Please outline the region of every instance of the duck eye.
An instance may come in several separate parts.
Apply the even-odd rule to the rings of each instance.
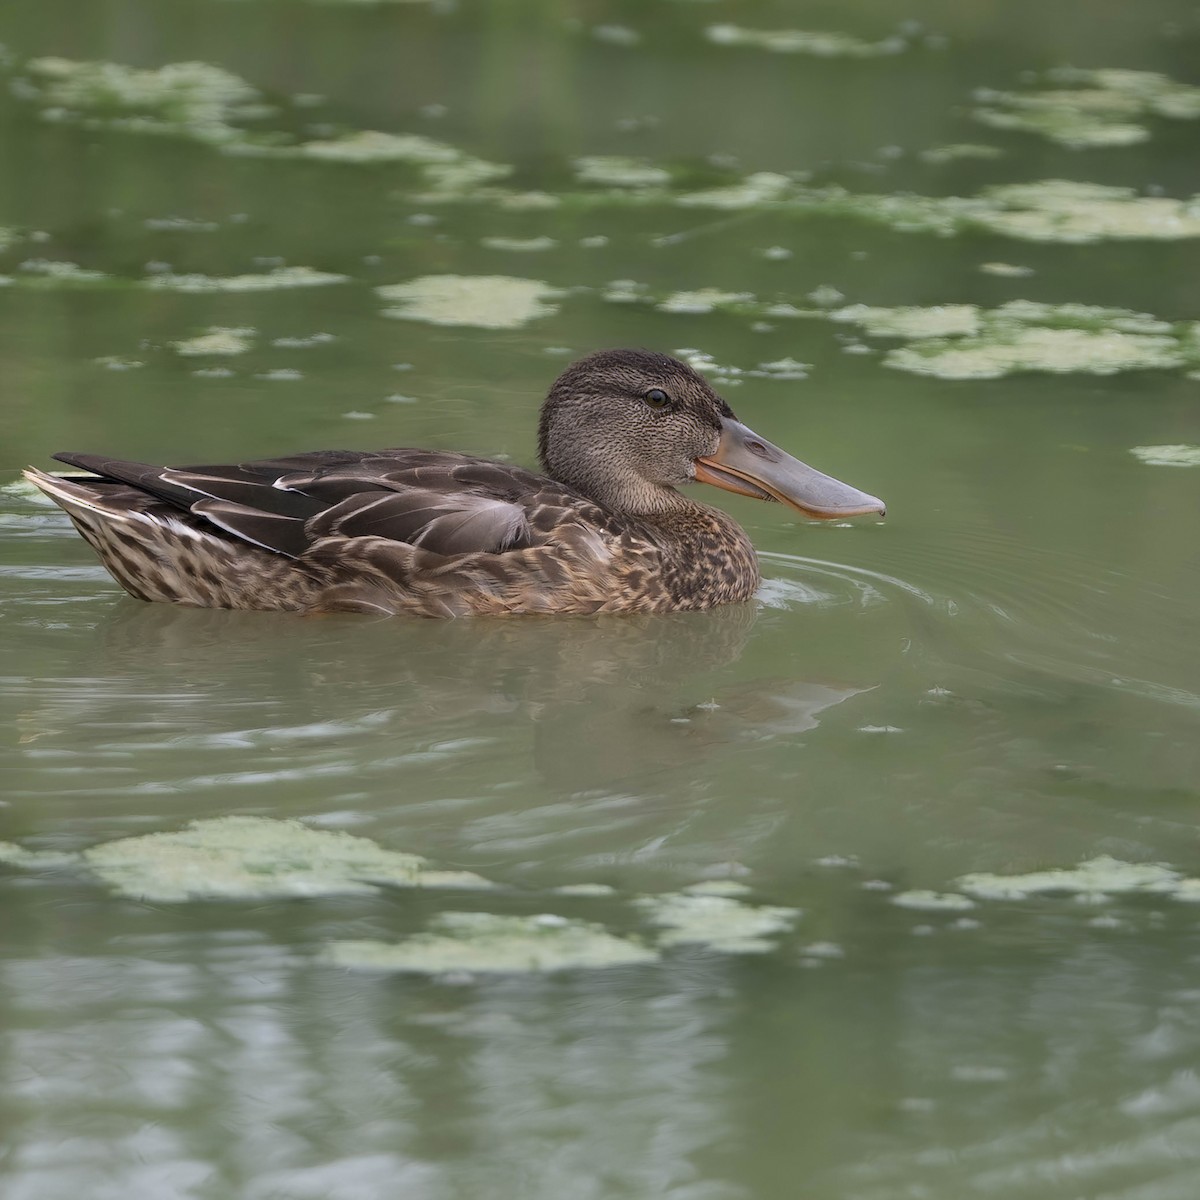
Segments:
[[[665,409],[670,405],[670,400],[666,392],[658,388],[652,388],[645,393],[644,398],[645,403],[652,409],[660,411]]]

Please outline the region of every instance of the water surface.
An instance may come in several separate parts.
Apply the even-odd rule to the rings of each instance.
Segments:
[[[1065,868],[1100,855],[1200,875],[1200,467],[1155,465],[1133,448],[1200,445],[1193,321],[1200,321],[1200,249],[1186,204],[1200,190],[1195,119],[1138,102],[1119,121],[1141,133],[1079,149],[1035,129],[1000,129],[972,118],[976,90],[1032,95],[1056,67],[1150,71],[1195,88],[1200,22],[1187,3],[831,5],[804,0],[511,5],[203,0],[9,1],[0,20],[8,64],[0,104],[0,276],[0,475],[69,448],[168,462],[221,461],[323,446],[433,445],[531,460],[538,398],[570,357],[603,345],[649,345],[701,361],[744,421],[818,466],[888,499],[888,521],[824,526],[721,494],[761,550],[766,583],[752,606],[671,617],[440,623],[191,611],[143,605],[121,594],[62,515],[18,490],[0,491],[0,704],[6,730],[0,841],[59,853],[233,815],[301,820],[487,877],[496,889],[166,903],[123,899],[74,861],[0,867],[0,1173],[6,1200],[217,1198],[828,1200],[1193,1200],[1200,1189],[1200,947],[1194,906],[1168,895],[1042,895],[930,910],[892,903],[904,891],[955,892],[964,873]],[[392,976],[330,966],[330,942],[420,935],[445,912],[549,913],[658,945],[638,898],[730,878],[747,886],[745,903],[803,910],[761,953],[665,946],[653,963],[541,975]],[[985,315],[1017,299],[1057,306],[1036,325],[1102,339],[1025,371],[1003,347],[997,378],[950,379],[903,370],[888,352],[929,341],[875,336],[844,309],[973,305]],[[1034,205],[1035,240],[1004,233],[989,187],[1069,180],[1177,202],[1171,212],[1075,205],[1086,240],[1062,240]],[[535,281],[476,313],[468,326],[377,289],[443,275]],[[163,102],[161,67],[199,61],[244,81],[243,109]],[[101,90],[84,80],[66,104],[45,58],[119,65]],[[708,29],[845,34],[822,54]]]

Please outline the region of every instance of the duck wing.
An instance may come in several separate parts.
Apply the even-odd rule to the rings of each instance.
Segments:
[[[511,465],[449,452],[402,449],[370,452],[326,451],[232,465],[164,467],[85,454],[61,453],[54,457],[107,480],[126,485],[193,516],[236,539],[297,559],[325,538],[369,538],[407,544],[445,557],[526,549],[544,544],[555,527],[549,513],[573,507],[582,500],[544,476]]]

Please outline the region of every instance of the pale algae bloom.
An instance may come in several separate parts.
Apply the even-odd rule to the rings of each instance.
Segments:
[[[178,355],[187,357],[196,356],[235,356],[246,352],[252,348],[256,330],[248,327],[212,327],[203,334],[169,343]]]
[[[40,289],[90,287],[120,287],[139,286],[162,291],[193,292],[260,292],[348,283],[350,276],[316,270],[305,266],[279,267],[266,272],[227,276],[211,276],[197,273],[179,274],[167,271],[149,275],[139,280],[116,277],[99,270],[84,268],[74,262],[44,259],[30,259],[20,264],[17,275],[0,277],[4,283]]]
[[[554,894],[578,897],[604,897],[616,895],[616,889],[609,885],[598,883],[578,883],[562,885],[553,889]]]
[[[762,208],[864,220],[900,231],[950,236],[969,231],[983,231],[1027,241],[1081,244],[1112,240],[1175,240],[1200,236],[1200,197],[1181,199],[1140,195],[1132,188],[1059,180],[989,186],[973,197],[856,193],[837,186],[810,188],[781,173],[758,172],[732,184],[674,196],[676,206],[725,210]]]
[[[39,58],[28,61],[12,85],[15,96],[39,106],[44,119],[91,128],[181,137],[217,147],[224,153],[245,156],[299,158],[356,164],[401,162],[415,165],[434,198],[448,199],[511,173],[511,166],[488,162],[423,135],[354,130],[334,137],[298,142],[282,132],[252,132],[242,125],[276,113],[256,88],[221,67],[199,62],[172,63],[155,69],[140,69],[106,61],[76,61],[63,58]]]
[[[620,156],[585,156],[574,160],[576,178],[581,182],[619,188],[659,188],[668,185],[671,180],[670,173],[665,169],[635,158]]]
[[[1200,358],[1200,348],[1193,327],[1185,323],[1174,325],[1149,315],[1126,310],[1076,304],[1053,305],[1031,301],[1013,301],[991,310],[971,305],[883,308],[852,306],[829,313],[830,320],[857,324],[869,336],[903,338],[910,344],[886,352],[884,365],[912,373],[959,380],[996,378],[1020,372],[1081,373],[1107,375],[1127,370],[1177,368]]]
[[[955,161],[970,159],[984,160],[1002,157],[1005,152],[998,147],[986,144],[970,143],[955,143],[928,148],[918,153],[918,158],[925,162],[940,165]]]
[[[808,379],[811,365],[799,361],[791,357],[786,357],[782,359],[760,363],[756,369],[746,373],[752,376],[770,378],[782,381],[796,381]]]
[[[232,816],[193,822],[182,831],[129,837],[97,845],[82,852],[81,862],[109,886],[128,898],[164,903],[203,899],[248,899],[373,894],[377,886],[479,889],[495,886],[471,872],[438,870],[420,855],[387,850],[370,839],[338,831],[317,830],[291,820]]]
[[[69,852],[31,851],[10,842],[0,842],[0,863],[28,869],[49,868],[75,865],[78,861],[78,856]],[[42,503],[34,497],[26,495],[19,487],[30,486],[22,484],[5,485],[1,490],[10,495],[19,495],[35,503]]]
[[[529,238],[516,238],[499,236],[483,237],[480,244],[486,248],[495,250],[522,253],[544,252],[556,248],[558,244],[554,238],[547,236],[541,236]]]
[[[779,202],[797,194],[797,186],[794,180],[788,176],[771,172],[756,172],[739,181],[727,185],[680,195],[674,199],[678,206],[736,210],[755,207]]]
[[[245,137],[235,122],[260,117],[271,110],[264,108],[261,95],[245,81],[218,66],[197,62],[172,63],[157,69],[139,69],[111,62],[81,62],[55,56],[30,60],[13,85],[16,95],[39,104],[44,119],[98,128],[110,128],[150,134],[182,134],[203,142],[218,144]]]
[[[941,893],[930,890],[915,889],[895,894],[890,899],[891,904],[901,907],[921,911],[965,911],[975,908],[975,902],[965,895],[953,892]]]
[[[327,946],[322,956],[326,962],[350,968],[418,973],[437,976],[454,973],[539,973],[643,964],[658,960],[657,952],[639,942],[614,935],[597,924],[549,914],[522,917],[473,912],[449,912],[433,918],[430,930],[397,943],[368,940],[336,941]]]
[[[1048,180],[1033,183],[1004,185],[983,190],[982,197],[993,208],[966,217],[967,221],[996,233],[1031,241],[1087,243],[1109,240],[1175,240],[1200,236],[1200,197],[1179,200],[1166,197],[1140,196],[1131,188],[1058,180]]]
[[[565,293],[542,281],[502,276],[461,276],[448,274],[421,277],[402,283],[375,288],[378,296],[394,305],[383,310],[385,316],[449,326],[470,326],[495,329],[518,328],[535,319],[553,314],[557,309],[551,302]]]
[[[1140,446],[1131,448],[1129,452],[1145,464],[1157,466],[1184,467],[1200,466],[1200,446],[1185,444],[1170,444],[1154,446]]]
[[[905,41],[898,37],[891,37],[875,42],[870,42],[842,32],[818,32],[795,30],[771,30],[749,29],[730,24],[719,24],[706,27],[705,36],[711,42],[722,46],[753,47],[779,53],[804,54],[819,57],[844,57],[867,58],[900,53],[907,47]]]
[[[329,139],[306,142],[283,152],[309,158],[346,162],[382,162],[397,161],[424,164],[457,162],[463,155],[456,148],[421,135],[388,133],[370,130],[360,130]]]
[[[104,282],[112,278],[103,271],[84,268],[74,262],[57,260],[31,259],[20,264],[19,270],[24,274],[15,277],[15,281],[26,285],[42,287],[86,285]]]
[[[145,365],[144,361],[115,355],[99,356],[93,361],[98,365],[109,371],[125,371],[139,369]]]
[[[684,291],[673,293],[656,306],[661,312],[685,314],[703,314],[726,308],[753,303],[755,298],[752,293],[729,292],[714,288],[705,288],[692,291]]]
[[[1130,863],[1107,856],[1100,856],[1071,868],[1056,868],[1022,874],[971,873],[954,881],[961,890],[982,899],[997,900],[1019,900],[1046,893],[1064,893],[1086,898],[1101,898],[1109,894],[1166,894],[1189,900],[1200,898],[1200,880],[1183,879],[1179,872],[1159,863]]]
[[[143,281],[143,285],[151,289],[189,293],[220,292],[259,292],[340,284],[348,281],[349,276],[316,270],[303,266],[277,268],[265,273],[254,273],[235,276],[211,276],[200,274],[181,274],[166,273],[150,276]]]
[[[1073,68],[1059,68],[1045,73],[1037,82],[1050,85],[1049,89],[1029,92],[981,90],[974,95],[980,106],[972,111],[977,120],[995,128],[1031,132],[1073,149],[1134,144],[1148,139],[1151,131],[1140,121],[1149,115],[1189,120],[1200,116],[1200,88],[1177,82],[1160,73],[1125,69],[1084,70]]]
[[[857,324],[866,334],[881,337],[918,338],[977,334],[981,326],[979,310],[975,305],[961,304],[927,307],[874,307],[863,305],[852,305],[829,313],[829,319],[836,322]]]
[[[641,897],[633,902],[644,913],[652,924],[662,929],[658,942],[663,947],[694,944],[727,953],[764,953],[774,948],[773,936],[790,931],[801,915],[799,910],[785,907],[748,905],[736,897],[744,889],[734,882],[715,881],[686,888],[683,892]]]
[[[986,262],[979,265],[980,272],[998,277],[1019,278],[1032,276],[1035,272],[1033,268],[1024,265],[1001,262]]]

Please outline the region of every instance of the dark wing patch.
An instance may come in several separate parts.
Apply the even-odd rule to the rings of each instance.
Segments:
[[[380,537],[417,546],[445,556],[473,553],[497,553],[529,544],[530,532],[524,509],[515,503],[466,493],[438,494],[417,488],[406,488],[402,491],[362,492],[346,498],[308,522],[307,533],[313,539],[330,536],[355,537]]]
[[[310,545],[304,522],[298,518],[265,512],[256,508],[218,499],[204,499],[193,503],[190,511],[205,518],[215,525],[238,538],[263,548],[294,558],[301,556]]]
[[[442,556],[503,552],[542,544],[553,530],[545,524],[549,510],[563,517],[577,499],[546,478],[523,468],[449,452],[400,449],[374,452],[327,451],[233,465],[162,467],[84,454],[63,453],[54,457],[109,480],[129,485],[184,512],[194,514],[232,536],[290,557],[302,556],[314,542],[327,537],[370,537],[405,543]]]

